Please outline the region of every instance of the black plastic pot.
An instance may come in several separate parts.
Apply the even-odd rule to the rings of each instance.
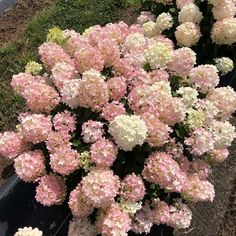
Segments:
[[[68,207],[67,203],[60,206],[45,207],[35,201],[34,197],[35,195],[35,186],[36,185],[22,182],[15,174],[7,179],[4,185],[0,189],[0,236],[13,236],[17,229],[21,227],[28,226],[36,227],[43,231],[44,236],[67,236],[68,226],[69,222],[72,217]],[[154,226],[151,233],[148,235],[153,236],[172,236],[173,232],[172,228],[163,225],[159,226]],[[129,232],[129,236],[137,236],[134,234]]]
[[[69,220],[71,219],[71,214],[66,203],[64,205],[60,206],[45,207],[37,203],[34,198],[35,192],[35,185],[26,183],[20,181],[16,175],[11,176],[1,188],[0,191],[0,236],[10,236],[14,235],[18,228],[28,226],[36,227],[43,231],[45,236],[66,236],[67,234]]]

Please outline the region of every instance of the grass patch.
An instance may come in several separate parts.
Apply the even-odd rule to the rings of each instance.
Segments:
[[[24,110],[24,103],[23,99],[16,95],[10,87],[10,82],[13,74],[16,74],[24,70],[26,63],[31,60],[39,60],[38,55],[38,46],[46,40],[48,29],[58,25],[62,29],[74,29],[79,32],[83,32],[88,27],[97,24],[104,25],[107,23],[118,20],[120,12],[126,8],[126,0],[56,0],[54,5],[49,8],[44,10],[39,13],[27,24],[26,31],[23,37],[13,42],[8,43],[0,49],[0,131],[14,128],[18,114]]]

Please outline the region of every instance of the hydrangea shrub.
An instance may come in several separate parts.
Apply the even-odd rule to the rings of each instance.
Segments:
[[[197,5],[190,1],[176,1],[177,6],[182,12],[179,16],[181,25],[176,28],[177,43],[164,35],[165,30],[171,30],[174,25],[174,21],[170,13],[163,13],[158,16],[155,24],[155,16],[149,12],[143,12],[136,23],[129,26],[123,22],[91,27],[80,34],[72,30],[51,29],[45,43],[38,48],[41,63],[29,62],[26,67],[26,71],[14,76],[11,84],[16,93],[25,98],[29,111],[20,115],[16,131],[0,133],[0,155],[14,161],[15,171],[23,181],[36,183],[36,200],[46,206],[62,204],[66,199],[74,217],[70,224],[68,236],[79,235],[126,236],[130,230],[137,234],[148,234],[154,224],[164,224],[179,229],[189,228],[192,216],[188,202],[208,201],[212,202],[216,193],[208,178],[211,173],[211,165],[222,163],[229,155],[228,148],[236,136],[235,128],[229,121],[236,108],[236,92],[230,87],[218,87],[220,81],[224,75],[233,69],[233,64],[229,58],[217,58],[214,64],[197,64],[199,55],[191,46],[195,45],[201,37],[199,24],[204,18]],[[157,1],[168,6],[172,1]],[[223,17],[215,12],[218,19]],[[188,10],[193,14],[187,15]]]

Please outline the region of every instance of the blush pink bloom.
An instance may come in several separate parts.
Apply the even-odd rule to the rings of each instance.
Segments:
[[[78,98],[79,104],[82,107],[86,108],[90,108],[94,111],[96,111],[101,110],[101,109],[109,100],[109,94],[108,87],[104,79],[106,79],[97,71],[92,69],[83,73],[82,79],[80,83],[78,94]]]
[[[160,96],[158,104],[156,104],[156,109],[155,109],[159,114],[159,119],[164,123],[172,126],[176,124],[177,123],[181,122],[185,119],[186,113],[186,108],[184,104],[180,98],[174,97]]]
[[[29,108],[34,112],[38,113],[42,112],[49,113],[58,105],[60,101],[60,97],[56,90],[52,87],[43,83],[37,82],[33,82],[27,86],[22,94],[22,96],[26,99],[26,103]]]
[[[174,206],[170,206],[170,218],[168,224],[176,229],[185,229],[189,227],[191,223],[192,217],[192,212],[189,207],[185,204],[181,203],[176,203]]]
[[[20,155],[16,158],[14,160],[14,166],[16,173],[20,178],[21,179],[26,182],[34,182],[36,181],[45,174],[46,174],[45,159],[41,150],[35,150],[35,151],[31,151],[24,153]]]
[[[20,73],[16,75],[13,75],[11,82],[11,86],[13,87],[14,91],[21,95],[22,95],[22,94],[27,86],[31,84],[33,82],[37,81],[37,78],[31,75],[32,74],[24,73]]]
[[[131,174],[126,176],[122,182],[121,183],[121,187],[120,196],[126,200],[131,201],[138,201],[142,200],[145,194],[145,186],[143,180],[140,176],[138,176],[133,173]]]
[[[63,62],[55,64],[53,68],[52,69],[52,74],[51,76],[54,84],[57,88],[57,89],[61,90],[64,85],[64,82],[68,80],[76,79],[78,76],[77,72],[76,72],[75,67],[76,66],[72,65],[66,63]]]
[[[187,179],[185,173],[181,171],[179,166],[178,164],[171,156],[164,152],[156,152],[152,154],[151,154],[147,160],[142,173],[143,177],[148,181],[152,183],[158,184],[163,188],[164,188],[169,191],[176,192],[180,192],[183,188]]]
[[[223,120],[226,120],[230,118],[232,114],[236,109],[236,93],[233,88],[232,88],[229,86],[225,87],[217,88],[211,90],[208,94],[206,98],[210,101],[218,108],[219,112],[217,115],[217,116]]]
[[[214,148],[214,144],[215,142],[211,133],[203,128],[197,128],[199,129],[195,129],[190,136],[190,137],[185,139],[185,144],[189,146],[190,150],[191,153],[197,156],[200,156],[207,152],[212,151]]]
[[[198,175],[200,179],[205,180],[209,177],[212,171],[210,165],[204,161],[200,159],[195,159],[192,163],[192,168],[193,172],[194,172]]]
[[[74,150],[69,147],[64,145],[65,146],[61,146],[52,154],[50,154],[50,165],[53,171],[58,173],[62,175],[68,175],[70,174],[79,168],[79,155],[76,150]]]
[[[176,4],[177,8],[181,9],[182,8],[186,5],[193,3],[194,3],[194,0],[176,0]]]
[[[68,54],[64,51],[62,47],[61,47],[55,43],[53,43],[49,42],[51,43],[46,43],[42,44],[39,48],[39,54],[42,62],[47,70],[51,70],[55,64],[63,62],[71,65],[75,65],[73,61]]]
[[[150,78],[148,82],[148,84],[152,85],[153,84],[156,82],[163,80],[163,81],[167,81],[169,80],[169,76],[168,72],[164,70],[158,69],[159,70],[154,70],[150,72],[149,71]]]
[[[63,87],[60,89],[60,93],[62,102],[69,106],[70,108],[74,109],[78,107],[79,105],[79,94],[80,84],[81,80],[79,79],[75,79],[71,80],[68,80],[64,81]]]
[[[92,204],[88,203],[85,196],[84,195],[81,189],[81,185],[79,183],[76,188],[70,193],[69,202],[69,208],[71,209],[73,216],[78,217],[85,217],[91,214],[93,210],[93,208]]]
[[[215,164],[224,162],[228,157],[229,156],[229,152],[228,149],[215,149],[213,150],[209,153],[210,154],[206,156],[206,160],[210,162],[210,164]]]
[[[148,136],[146,140],[149,145],[153,147],[160,147],[167,143],[169,136],[169,134],[172,130],[169,126],[158,120],[153,114],[148,112],[148,113],[141,114],[141,116],[145,122],[146,125],[148,129]]]
[[[198,88],[200,92],[205,93],[206,93],[210,90],[209,89],[215,88],[219,83],[219,79],[218,70],[216,66],[212,65],[201,65],[199,66],[194,68],[190,71],[189,76],[191,80],[192,84],[193,82],[197,89]]]
[[[144,69],[137,68],[133,69],[128,73],[127,78],[128,87],[136,87],[141,86],[147,83],[151,80],[150,77],[149,73],[147,73]]]
[[[196,202],[201,201],[208,201],[213,202],[213,200],[215,196],[215,192],[214,187],[209,181],[205,180],[201,180],[198,175],[195,174],[190,176],[189,175],[187,183],[181,193],[182,197],[190,201]]]
[[[61,113],[57,113],[54,117],[53,120],[53,124],[56,131],[72,132],[76,130],[76,119],[75,115],[74,115],[68,111],[65,111]]]
[[[67,132],[63,131],[54,131],[50,133],[49,134],[46,143],[47,148],[50,153],[52,154],[58,151],[56,150],[58,149],[62,146],[67,146],[69,148],[71,144],[70,141],[70,136]]]
[[[100,231],[102,235],[111,236],[117,235],[124,236],[128,236],[128,232],[131,228],[131,220],[128,213],[122,211],[117,204],[112,204],[106,211],[106,212],[99,216],[97,217],[101,218],[99,221],[99,225]]]
[[[124,97],[127,91],[127,87],[126,80],[125,78],[121,76],[122,77],[114,77],[108,80],[107,83],[107,84],[109,91],[110,98],[116,101],[118,101]]]
[[[114,161],[116,160],[118,152],[118,147],[111,141],[107,139],[103,138],[101,139],[100,139],[91,145],[90,150],[90,156],[91,160],[95,163],[97,167],[110,167],[112,166]]]
[[[131,231],[135,232],[136,234],[140,234],[144,233],[146,234],[150,233],[151,229],[153,225],[153,221],[150,207],[148,203],[145,203],[145,204],[140,211],[136,213],[134,217],[132,219],[132,227]]]
[[[66,195],[66,186],[61,177],[58,176],[52,173],[46,175],[40,179],[39,184],[36,189],[36,195],[35,197],[37,201],[38,202],[45,206],[60,205],[62,204],[65,199]]]
[[[19,155],[20,154],[27,150],[28,147],[26,143],[23,139],[18,133],[14,132],[7,132],[7,131],[3,133],[0,133],[0,156],[7,157],[5,158],[13,159]]]
[[[149,11],[142,11],[140,15],[137,19],[137,23],[141,25],[142,25],[147,22],[149,21],[153,21],[154,22],[156,18],[156,16]]]
[[[88,120],[90,121],[84,122],[82,126],[82,132],[81,134],[85,143],[93,143],[102,138],[102,137],[104,133],[103,127],[103,123],[96,121]]]
[[[188,76],[191,69],[193,69],[193,68],[196,63],[196,53],[192,50],[191,49],[186,47],[182,47],[182,48],[175,50],[173,53],[172,61],[168,64],[168,68],[171,72],[173,74],[177,76],[184,77],[184,78]]]
[[[110,122],[117,116],[126,114],[126,110],[123,104],[118,102],[112,101],[114,102],[109,103],[103,107],[101,115],[101,117]]]
[[[102,40],[98,43],[97,48],[101,55],[103,60],[104,60],[106,66],[112,66],[120,57],[120,50],[118,44],[111,39],[107,39],[109,38]]]
[[[169,222],[170,218],[170,207],[166,202],[162,201],[159,199],[153,199],[152,204],[151,202],[152,208],[151,214],[152,220],[152,222],[158,225],[161,224],[167,224]]]
[[[77,50],[74,55],[76,66],[77,71],[82,74],[83,73],[89,70],[93,69],[98,71],[102,71],[104,66],[105,62],[103,59],[102,54],[95,48],[91,46],[86,46],[88,47],[84,47]]]
[[[52,130],[52,127],[51,120],[50,116],[46,116],[42,114],[28,114],[26,115],[21,115],[21,122],[19,126],[20,132],[24,139],[25,140],[34,144],[36,144],[46,140],[49,134]]]
[[[113,171],[99,168],[94,168],[89,172],[87,176],[83,177],[82,182],[81,180],[82,187],[82,191],[88,201],[89,202],[95,206],[93,207],[101,207],[103,208],[110,205],[114,200],[119,191],[120,185],[119,177],[113,174]]]
[[[65,51],[72,57],[73,57],[76,51],[82,48],[85,48],[89,46],[89,40],[87,38],[80,35],[76,32],[72,30],[65,30],[64,33],[65,37],[68,37],[68,39],[65,44],[64,47]]]

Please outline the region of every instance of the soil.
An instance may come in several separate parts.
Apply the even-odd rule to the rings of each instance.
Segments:
[[[175,231],[175,235],[202,236],[231,236],[236,235],[236,156],[236,140],[230,148],[230,157],[226,162],[218,167],[214,168],[212,178],[211,176],[211,181],[214,185],[216,190],[216,196],[213,203],[199,203],[190,205],[193,211],[193,218],[191,227],[189,229],[181,231]],[[19,0],[17,4],[10,9],[7,10],[0,18],[0,46],[9,41],[17,38],[24,33],[26,23],[31,19],[35,12],[51,4],[51,0],[34,0],[30,1],[26,0]],[[12,163],[0,157],[0,186],[4,181],[4,179],[11,175]],[[120,20],[124,19],[128,23],[133,23],[137,17],[139,10],[138,8],[131,8],[126,11],[121,13]],[[236,126],[236,117],[233,122]]]
[[[4,14],[0,17],[0,46],[9,41],[9,40],[13,40],[17,38],[24,33],[25,27],[25,25],[32,17],[37,11],[42,9],[45,7],[49,6],[53,2],[50,0],[30,0],[32,1],[24,0],[18,0],[17,3],[10,8],[6,10]]]

